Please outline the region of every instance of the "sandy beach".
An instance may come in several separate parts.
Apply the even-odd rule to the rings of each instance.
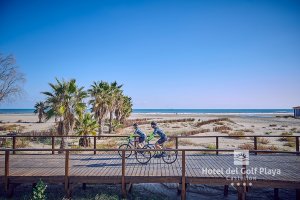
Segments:
[[[129,120],[133,122],[138,121],[142,122],[140,128],[147,134],[151,133],[150,121],[157,121],[160,128],[164,130],[168,136],[181,135],[210,136],[220,135],[218,136],[237,135],[249,136],[244,138],[220,138],[220,144],[219,148],[248,148],[249,145],[253,144],[253,140],[250,136],[256,135],[262,135],[275,136],[287,134],[297,136],[295,135],[300,135],[300,120],[298,119],[291,118],[278,117],[278,114],[223,114],[141,114],[133,113]],[[37,123],[38,119],[36,115],[32,114],[1,114],[0,119],[1,135],[16,131],[19,134],[24,134],[32,132],[44,132],[55,131],[55,123],[53,119],[42,123]],[[266,149],[285,150],[290,151],[294,150],[294,142],[282,140],[281,138],[269,138],[259,140],[259,148]],[[214,148],[215,138],[198,138],[194,139],[180,139],[179,144],[179,148]],[[114,134],[128,135],[134,131],[131,127],[125,127],[116,130]],[[221,118],[221,121],[201,125],[201,122],[207,122]],[[112,144],[118,145],[119,141],[112,140]],[[11,130],[6,130],[7,128],[12,127]],[[167,123],[161,123],[167,121]]]

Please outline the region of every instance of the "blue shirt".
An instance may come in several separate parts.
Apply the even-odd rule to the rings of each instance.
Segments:
[[[157,127],[153,130],[155,131],[153,133],[155,136],[156,134],[160,136],[160,138],[165,138],[166,136],[166,135],[162,130]]]
[[[137,128],[134,133],[135,134],[139,135],[140,137],[144,137],[145,139],[146,136],[144,132],[143,132],[138,128]]]

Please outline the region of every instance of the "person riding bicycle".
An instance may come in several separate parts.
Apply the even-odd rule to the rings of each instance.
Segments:
[[[135,130],[134,133],[135,134],[139,135],[138,142],[139,142],[138,146],[139,148],[143,148],[146,137],[146,134],[140,130],[137,123],[134,123],[133,126]]]
[[[158,149],[162,149],[162,145],[167,141],[167,137],[165,133],[160,129],[159,128],[156,122],[152,121],[154,122],[151,122],[151,127],[154,129],[153,134],[154,135],[158,135],[160,137],[155,144],[155,148]],[[157,155],[156,157],[160,157],[165,155],[165,152],[161,152],[163,153]]]

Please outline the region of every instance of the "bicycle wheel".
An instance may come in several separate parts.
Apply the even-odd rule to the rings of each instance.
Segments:
[[[139,163],[143,164],[147,164],[151,159],[152,158],[151,153],[151,151],[141,151],[137,150],[135,154],[136,155],[136,159]],[[148,149],[144,147],[143,149]]]
[[[151,149],[155,149],[153,145],[146,145],[142,148]],[[157,153],[157,151],[150,151],[151,155],[151,157],[154,157]]]
[[[131,146],[128,144],[123,144],[119,146],[119,150],[118,153],[122,158],[122,149],[129,150],[127,149],[131,149]],[[129,158],[131,156],[132,152],[133,151],[125,151],[125,158]]]
[[[174,150],[175,151],[164,151],[164,155],[165,154],[162,158],[165,163],[170,164],[174,163],[177,159],[177,156],[178,152]]]

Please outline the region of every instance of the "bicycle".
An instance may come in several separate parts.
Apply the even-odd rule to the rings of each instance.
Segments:
[[[121,149],[118,152],[121,157],[122,157],[122,150],[121,152],[122,149],[129,150],[127,149],[132,149],[136,148],[134,146],[134,135],[132,134],[128,137],[127,138],[127,143],[121,144],[118,149]],[[131,156],[132,152],[133,151],[125,151],[125,158],[129,158]]]
[[[127,139],[127,143],[122,144],[119,146],[119,150],[118,153],[122,158],[122,149],[125,149],[125,158],[129,158],[132,154],[133,151],[130,149],[134,149],[136,148],[134,144],[134,139],[135,141],[134,134],[131,134]],[[149,151],[137,151],[139,150],[135,151],[135,155],[136,159],[139,163],[144,164],[148,163],[151,158],[151,152]]]
[[[165,163],[170,164],[174,163],[177,159],[178,153],[176,150],[169,150],[172,148],[164,148],[163,145],[162,146],[163,149],[159,150],[158,148],[156,151],[149,151],[150,153],[150,159],[146,160],[147,161],[142,164],[144,164],[148,163],[151,159],[152,158],[160,154],[164,156],[159,157],[165,162]],[[150,142],[154,137],[154,136],[152,133],[146,141],[148,143],[145,145],[143,149],[155,149],[155,145],[150,143]],[[169,151],[165,151],[165,149],[167,150]]]

